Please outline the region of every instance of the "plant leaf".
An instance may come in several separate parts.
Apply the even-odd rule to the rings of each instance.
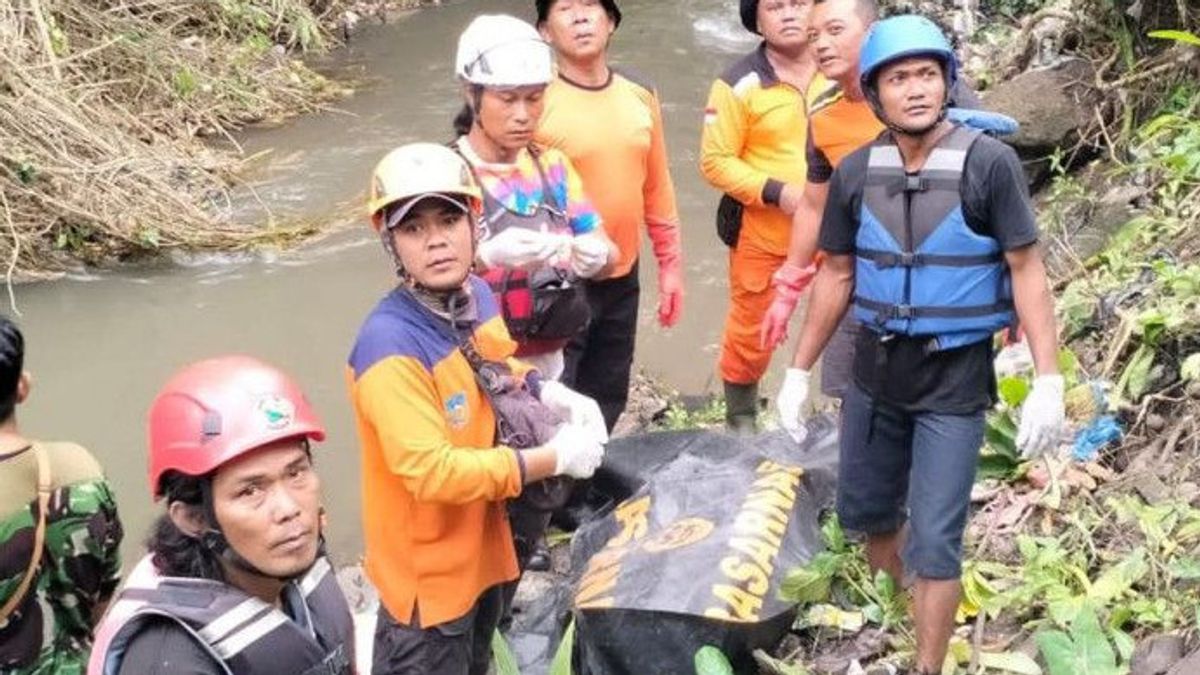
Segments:
[[[1186,357],[1182,363],[1180,369],[1180,377],[1185,381],[1196,380],[1200,380],[1200,352],[1196,352]]]
[[[1182,580],[1191,581],[1200,579],[1200,561],[1190,557],[1179,557],[1172,560],[1167,566],[1168,571],[1175,580]]]
[[[506,640],[499,630],[494,630],[491,647],[492,645],[493,662],[496,668],[497,675],[520,675],[520,671],[515,656],[512,651]]]
[[[1200,47],[1200,37],[1190,32],[1179,30],[1158,30],[1147,33],[1150,38],[1173,40],[1177,42]]]
[[[572,671],[571,660],[573,649],[575,627],[573,618],[567,626],[551,664],[549,675],[572,675]]]
[[[714,646],[708,645],[699,648],[694,657],[696,675],[734,675],[734,671],[728,659],[720,649]]]
[[[1141,344],[1122,373],[1118,383],[1118,391],[1127,392],[1130,400],[1137,400],[1148,388],[1151,369],[1153,365],[1155,353],[1153,349],[1145,344]]]
[[[817,604],[808,608],[807,612],[798,618],[796,622],[796,628],[804,628],[818,626],[833,628],[851,633],[855,633],[862,629],[865,623],[865,619],[861,611],[847,611],[830,604]]]
[[[1116,599],[1127,591],[1149,571],[1145,550],[1140,548],[1129,555],[1126,559],[1103,572],[1092,585],[1088,592],[1088,598],[1104,604]]]
[[[1008,376],[1000,379],[997,386],[1000,397],[1007,407],[1011,409],[1017,409],[1026,398],[1030,390],[1029,382],[1025,378],[1014,376]]]
[[[1074,659],[1074,645],[1069,635],[1061,631],[1045,631],[1035,635],[1035,641],[1046,662],[1050,675],[1077,675]]]
[[[979,657],[979,664],[989,670],[993,669],[1021,675],[1043,675],[1042,669],[1029,655],[1019,652],[1008,652],[996,653],[980,652]]]

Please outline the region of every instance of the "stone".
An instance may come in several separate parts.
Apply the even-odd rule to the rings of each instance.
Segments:
[[[1133,486],[1140,496],[1150,505],[1157,505],[1173,499],[1173,493],[1157,475],[1148,471],[1139,475],[1134,479]]]
[[[1177,635],[1156,635],[1140,642],[1135,648],[1130,664],[1130,675],[1164,675],[1184,657],[1184,639]]]
[[[1200,648],[1193,651],[1180,661],[1175,664],[1167,673],[1167,675],[1194,675],[1200,672]]]
[[[1094,70],[1089,61],[1076,58],[1062,59],[1053,66],[1029,70],[997,85],[982,96],[986,109],[1012,116],[1022,126],[1018,133],[1005,139],[1024,158],[1044,157],[1055,149],[1067,146],[1078,138],[1079,129],[1088,126],[1093,119],[1093,107],[1099,98],[1090,85],[1094,80]]]

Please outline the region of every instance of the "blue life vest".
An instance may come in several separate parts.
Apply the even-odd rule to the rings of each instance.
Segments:
[[[854,316],[869,329],[878,333],[933,337],[933,349],[951,349],[984,340],[1014,322],[1010,274],[998,241],[974,232],[967,224],[962,207],[961,186],[966,155],[981,132],[957,125],[934,148],[918,175],[906,175],[900,151],[888,133],[871,145],[856,244]]]

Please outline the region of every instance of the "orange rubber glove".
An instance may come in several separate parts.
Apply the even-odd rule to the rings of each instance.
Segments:
[[[677,262],[667,266],[660,266],[658,278],[659,292],[658,309],[658,318],[660,325],[664,328],[670,328],[676,324],[681,316],[682,312],[684,291],[682,269]]]
[[[773,349],[787,339],[788,324],[802,294],[817,272],[819,263],[815,262],[806,267],[800,267],[791,263],[786,263],[776,271],[772,278],[772,284],[775,291],[771,304],[763,318],[760,330],[760,347]]]
[[[647,215],[647,233],[651,241],[652,249],[658,264],[658,274],[659,294],[657,312],[660,325],[666,329],[675,325],[681,317],[683,304],[684,286],[682,264],[682,250],[679,225],[676,221],[659,219]]]

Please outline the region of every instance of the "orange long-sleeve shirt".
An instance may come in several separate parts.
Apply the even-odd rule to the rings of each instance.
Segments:
[[[816,75],[805,93],[780,80],[765,55],[765,46],[761,46],[731,66],[711,87],[701,137],[701,173],[712,186],[728,194],[745,206],[739,243],[746,242],[758,249],[777,255],[786,255],[792,219],[779,208],[779,199],[785,183],[803,183],[806,173],[807,110],[831,87],[824,77]]]
[[[628,273],[638,258],[642,224],[646,225],[654,254],[661,268],[680,264],[681,253],[680,232],[674,188],[669,169],[660,105],[654,88],[628,72],[612,70],[610,81],[601,87],[589,88],[560,77],[551,83],[545,94],[545,106],[536,136],[538,143],[563,150],[583,179],[584,188],[599,212],[606,232],[618,248],[619,258],[611,276],[622,276]]]
[[[362,489],[366,571],[391,616],[406,624],[418,606],[421,627],[442,624],[466,614],[483,590],[519,576],[504,501],[522,492],[520,462],[514,449],[495,446],[495,415],[457,343],[435,325],[431,316],[404,300],[399,289],[386,296],[365,320],[349,359],[347,378],[362,454]],[[478,307],[479,323],[472,337],[477,350],[486,360],[508,360],[522,374],[529,368],[510,358],[515,350],[486,282],[471,276],[471,290]]]

